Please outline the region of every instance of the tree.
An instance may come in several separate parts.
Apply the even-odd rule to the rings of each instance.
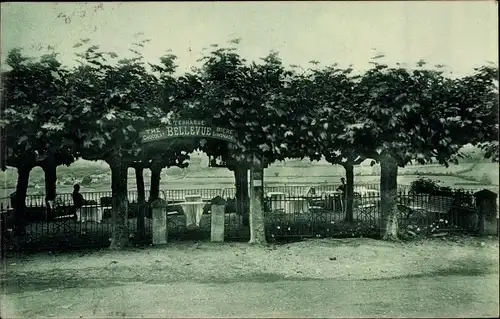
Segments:
[[[162,110],[163,117],[158,117],[149,123],[150,127],[160,126],[164,124],[168,124],[170,120],[177,119],[187,116],[191,117],[192,107],[202,95],[202,87],[197,76],[189,73],[178,77],[173,77],[177,67],[175,63],[176,56],[169,52],[160,58],[160,64],[149,64],[153,71],[158,74],[159,83],[157,95],[158,99],[157,107]],[[183,168],[187,167],[189,158],[188,154],[198,148],[200,144],[200,139],[182,138],[178,138],[174,140],[167,140],[160,143],[156,142],[151,145],[144,145],[146,157],[144,158],[145,164],[151,171],[151,185],[149,202],[152,202],[159,197],[161,174],[162,169],[168,167],[177,166]]]
[[[424,163],[436,160],[447,167],[450,161],[456,162],[459,149],[470,139],[484,140],[496,135],[497,125],[488,119],[494,112],[494,103],[488,103],[492,95],[479,99],[473,98],[475,89],[481,88],[480,92],[490,92],[492,79],[487,80],[480,76],[473,76],[476,87],[470,89],[462,84],[464,79],[453,79],[443,76],[442,71],[423,68],[424,64],[420,61],[417,68],[412,70],[400,67],[392,68],[373,61],[374,67],[365,73],[359,82],[358,89],[363,99],[361,115],[364,120],[355,125],[355,131],[367,144],[373,146],[374,153],[373,157],[381,163],[381,207],[382,211],[381,234],[382,239],[396,239],[398,230],[397,201],[397,178],[398,166],[403,167],[412,160]],[[479,129],[482,136],[477,136],[479,122],[484,126]]]
[[[128,245],[128,226],[127,171],[139,158],[142,148],[141,142],[138,132],[165,115],[158,106],[159,79],[152,72],[147,69],[138,51],[132,50],[137,54],[134,58],[118,60],[114,63],[107,63],[107,59],[118,57],[113,53],[100,52],[98,46],[89,46],[83,53],[79,54],[81,65],[75,69],[71,77],[73,102],[69,111],[63,116],[72,124],[71,138],[77,142],[79,151],[83,158],[90,159],[102,159],[109,164],[112,174],[112,187],[113,207],[112,216],[113,230],[110,249],[120,249]],[[141,41],[137,46],[141,47],[145,41]]]
[[[145,216],[146,202],[145,197],[144,172],[144,168],[141,161],[135,161],[131,166],[135,172],[137,191],[137,202],[138,206],[136,228],[136,236],[139,241],[145,238],[145,219],[144,221]]]
[[[64,69],[54,53],[44,55],[38,60],[24,56],[19,48],[8,52],[7,63],[10,69],[2,74],[2,138],[4,154],[1,165],[4,171],[8,165],[18,168],[18,181],[16,189],[16,200],[15,204],[17,231],[23,232],[25,204],[30,171],[36,166],[42,166],[46,174],[46,200],[55,199],[55,169],[57,165],[64,164],[68,165],[74,161],[74,144],[65,135],[68,128],[67,122],[57,120],[59,114],[64,111],[69,99],[67,83],[68,70]]]
[[[498,67],[491,65],[476,68],[474,73],[456,80],[453,89],[452,95],[449,101],[450,107],[449,111],[454,113],[449,114],[446,122],[447,128],[455,137],[457,143],[465,145],[470,144],[480,147],[484,152],[484,157],[492,160],[498,163],[498,115]],[[465,129],[468,134],[463,134]]]
[[[258,64],[254,62],[250,64],[237,53],[235,47],[225,48],[219,48],[214,44],[214,49],[202,59],[204,65],[196,72],[203,89],[202,98],[196,103],[191,104],[191,113],[202,119],[213,119],[212,124],[233,129],[237,132],[239,143],[235,145],[228,144],[229,157],[239,164],[259,168],[263,168],[277,159],[283,159],[294,150],[295,144],[288,145],[285,132],[295,130],[296,123],[287,121],[287,117],[296,117],[295,111],[286,105],[280,97],[284,95],[283,91],[292,72],[284,68],[281,61],[275,52],[262,59],[262,63]],[[250,243],[265,243],[264,219],[261,207],[261,198],[264,194],[253,194],[252,202],[257,209],[250,211]],[[293,139],[292,143],[296,143],[297,139]]]
[[[354,186],[354,166],[359,164],[372,155],[370,148],[361,137],[355,131],[358,124],[363,121],[361,109],[361,103],[357,89],[357,77],[351,75],[352,68],[343,69],[337,68],[335,65],[320,69],[312,69],[302,82],[304,86],[302,90],[296,90],[302,97],[301,103],[305,105],[311,105],[311,112],[314,119],[311,124],[314,129],[314,138],[310,141],[316,143],[321,153],[329,163],[342,165],[346,172],[347,187],[346,192],[346,220],[350,222],[354,220],[353,208]]]
[[[240,216],[242,216],[242,224],[245,226],[249,226],[250,206],[250,196],[249,181],[248,176],[250,167],[247,162],[239,162],[226,156],[222,159],[226,164],[228,169],[233,172],[235,181],[235,187],[236,213]]]
[[[152,173],[151,178],[150,196],[148,202],[150,203],[159,198],[160,186],[159,188],[161,170],[166,167],[176,166],[182,168],[189,166],[189,157],[188,152],[184,149],[189,149],[187,145],[183,144],[176,147],[168,146],[166,150],[160,150],[161,146],[157,147],[145,148],[140,156],[141,160],[133,162],[131,166],[135,170],[137,189],[138,212],[137,217],[137,237],[140,239],[144,238],[145,234],[145,228],[144,221],[146,206],[145,186],[143,173],[145,169],[151,169]]]
[[[187,142],[185,143],[174,143],[164,149],[160,150],[161,146],[157,148],[153,148],[147,151],[152,154],[146,158],[148,159],[144,164],[144,168],[149,168],[151,171],[150,198],[147,200],[151,202],[160,197],[159,196],[161,175],[161,171],[165,168],[175,167],[186,168],[189,164],[189,153],[195,150],[193,147],[194,143]]]
[[[37,162],[37,166],[39,166],[43,169],[44,173],[45,189],[45,202],[54,201],[56,197],[57,167],[61,165],[69,165],[74,162],[75,158],[71,153],[73,149],[73,145],[64,152],[56,152],[47,154],[39,159]]]

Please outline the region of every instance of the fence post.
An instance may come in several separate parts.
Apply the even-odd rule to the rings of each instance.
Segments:
[[[167,203],[164,199],[158,198],[151,203],[152,211],[152,244],[155,245],[166,244],[167,242],[168,231],[167,222],[167,216],[166,211]]]
[[[487,189],[482,189],[484,190],[479,191],[474,194],[479,215],[479,231],[480,235],[498,235],[498,209],[496,201],[498,195],[494,192]]]
[[[223,242],[225,233],[224,234],[225,228],[224,230],[225,224],[225,201],[221,196],[216,196],[211,202],[211,242]]]

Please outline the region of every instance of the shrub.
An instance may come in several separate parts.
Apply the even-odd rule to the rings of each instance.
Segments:
[[[422,193],[426,193],[438,191],[439,187],[438,183],[429,179],[425,178],[419,178],[411,183],[410,186],[410,192],[417,194]]]
[[[419,178],[411,183],[410,188],[410,193],[419,194],[425,194],[443,196],[448,196],[454,193],[450,187],[446,186],[440,186],[438,182],[425,178]]]
[[[276,178],[277,177],[279,176],[279,172],[275,172],[274,174]]]

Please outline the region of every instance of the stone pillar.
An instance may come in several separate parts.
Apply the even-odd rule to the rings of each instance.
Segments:
[[[495,235],[498,236],[498,208],[496,202],[497,198],[497,194],[487,189],[484,189],[474,194],[479,215],[479,229],[480,235],[487,236]]]
[[[167,215],[166,211],[167,203],[164,199],[159,198],[151,203],[152,213],[152,244],[157,245],[166,244],[167,242],[168,231],[167,224]]]
[[[224,199],[218,196],[211,200],[211,242],[223,242],[225,234],[225,203]]]

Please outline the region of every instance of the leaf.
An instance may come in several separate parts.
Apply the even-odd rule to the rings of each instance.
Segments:
[[[427,64],[425,61],[426,60],[421,60],[423,59],[420,60],[416,63],[417,67],[422,67]]]
[[[112,109],[111,111],[105,114],[104,117],[105,118],[109,120],[117,119],[116,118],[116,116],[114,111]]]
[[[371,58],[374,60],[383,58],[386,56],[383,54],[378,54],[375,56]]]
[[[354,123],[356,124],[351,124],[347,125],[345,129],[348,130],[356,130],[363,129],[365,127],[365,123]]]
[[[86,113],[92,112],[91,111],[91,105],[84,105],[83,108],[82,112],[85,114]]]
[[[263,151],[266,152],[270,150],[270,147],[266,144],[261,144],[257,147]]]
[[[89,148],[93,145],[92,141],[88,140],[85,140],[83,143],[83,147],[85,148]]]
[[[21,144],[28,140],[28,137],[25,135],[21,137],[18,139],[18,144]]]
[[[63,130],[65,126],[64,123],[46,123],[40,128],[44,129],[56,131],[61,131]]]
[[[50,71],[52,77],[56,80],[61,80],[61,78],[58,72],[52,71]]]

